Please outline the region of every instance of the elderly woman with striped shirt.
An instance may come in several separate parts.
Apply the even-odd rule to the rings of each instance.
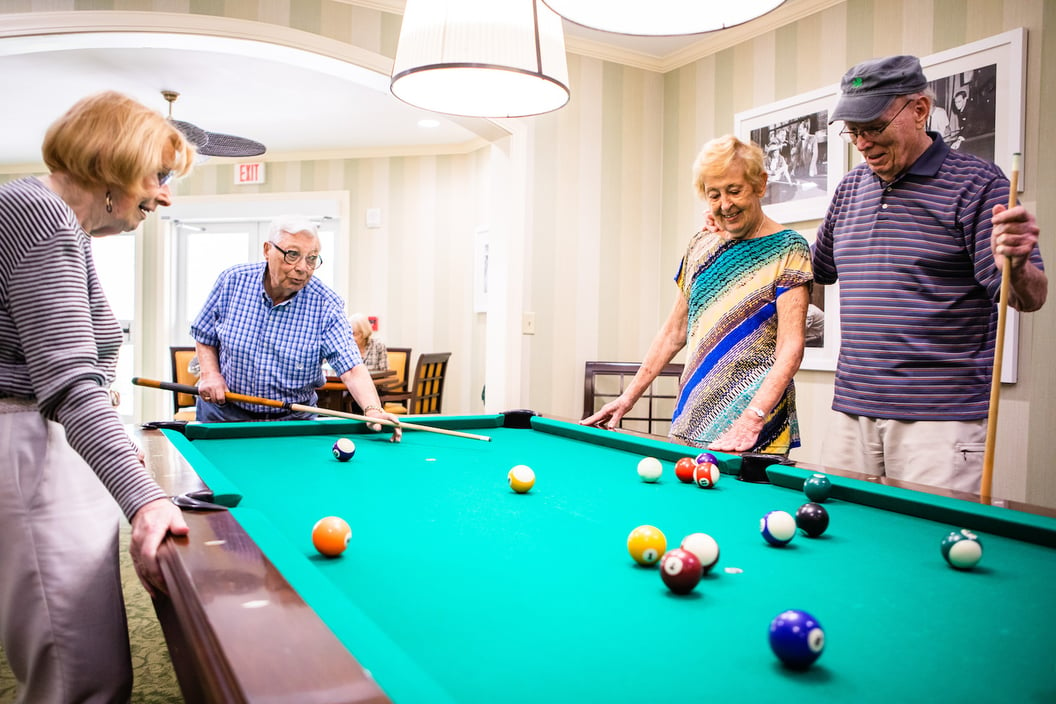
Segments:
[[[165,587],[157,561],[157,548],[168,533],[183,535],[189,530],[180,513],[148,473],[112,405],[108,388],[114,377],[123,333],[106,300],[93,261],[90,238],[135,230],[157,207],[170,205],[169,181],[190,170],[195,151],[165,117],[118,93],[106,92],[81,100],[47,130],[42,151],[50,175],[16,180],[0,187],[0,638],[20,687],[20,702],[124,702],[130,698],[132,674],[118,557],[119,507],[132,524],[130,552],[141,582],[152,593]]]

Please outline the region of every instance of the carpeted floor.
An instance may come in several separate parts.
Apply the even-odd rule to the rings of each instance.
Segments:
[[[121,534],[121,551],[122,573],[129,627],[134,673],[133,704],[178,704],[183,702],[162,632],[149,597],[140,584],[132,568],[127,549],[130,527],[124,523]],[[8,704],[15,701],[16,684],[0,646],[0,704]]]

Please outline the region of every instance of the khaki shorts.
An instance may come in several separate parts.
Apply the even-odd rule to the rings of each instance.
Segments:
[[[879,419],[834,412],[822,443],[822,464],[836,468],[965,492],[979,493],[985,444],[986,420],[966,421],[906,421],[890,419]]]

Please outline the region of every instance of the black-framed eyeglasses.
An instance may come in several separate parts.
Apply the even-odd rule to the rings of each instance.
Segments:
[[[916,99],[909,99],[904,104],[892,118],[882,125],[877,127],[861,129],[847,128],[841,130],[839,134],[846,140],[851,143],[856,143],[859,139],[863,137],[868,141],[874,141],[881,136],[884,131],[901,113],[909,105]]]
[[[276,244],[271,243],[275,249],[282,253],[285,263],[292,265],[296,264],[301,260],[303,255],[298,252],[290,250],[284,250]],[[319,267],[323,262],[322,256],[316,255],[309,255],[303,258],[307,266],[313,270]]]
[[[163,171],[157,172],[156,176],[158,181],[159,187],[164,187],[172,181],[176,174],[176,172],[172,170],[167,171]]]

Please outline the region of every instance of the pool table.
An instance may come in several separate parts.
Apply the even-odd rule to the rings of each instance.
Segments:
[[[1056,518],[856,479],[831,471],[830,527],[819,539],[799,534],[785,547],[772,547],[759,535],[760,518],[770,510],[794,511],[807,500],[800,488],[813,469],[776,464],[766,469],[770,484],[739,481],[740,456],[719,455],[723,477],[712,490],[678,482],[672,465],[690,449],[658,439],[607,431],[520,412],[485,416],[415,417],[416,422],[488,436],[489,442],[408,429],[399,445],[353,421],[191,424],[180,432],[146,433],[149,466],[174,495],[204,488],[219,509],[186,511],[191,536],[166,540],[161,555],[170,593],[155,602],[187,701],[460,703],[776,701],[897,702],[1056,702]],[[625,548],[629,531],[644,523],[659,527],[673,548],[690,532],[709,532],[721,545],[720,561],[689,596],[670,593],[654,568],[634,564]],[[787,669],[771,653],[767,637],[770,620],[793,607],[813,613],[827,633],[821,658],[806,671]],[[952,529],[976,530],[985,548],[981,564],[971,571],[955,571],[940,556],[940,542]],[[319,517],[343,516],[353,529],[345,554],[326,559],[313,548],[310,531]],[[534,468],[538,480],[530,493],[516,494],[507,485],[507,470],[521,462]],[[644,455],[661,459],[665,473],[656,484],[640,481],[635,468]],[[335,461],[330,446],[339,436],[352,438],[358,449],[350,462]]]

